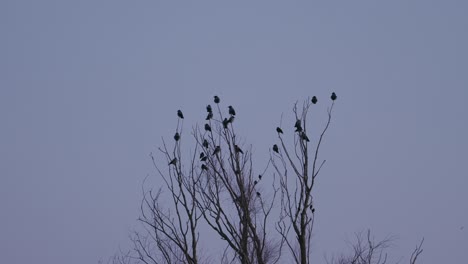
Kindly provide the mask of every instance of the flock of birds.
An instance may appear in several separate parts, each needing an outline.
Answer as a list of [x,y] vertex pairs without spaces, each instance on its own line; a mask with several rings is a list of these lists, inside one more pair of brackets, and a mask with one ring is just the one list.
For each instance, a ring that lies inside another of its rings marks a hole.
[[[227,129],[229,124],[233,122],[236,114],[235,110],[232,106],[228,106],[228,112],[230,116],[229,118],[224,118],[222,122],[223,128]],[[302,140],[308,142],[310,141],[303,129],[301,124],[301,120],[296,120],[294,127],[296,132]],[[210,121],[213,117],[213,111],[211,105],[207,105],[206,108],[207,112],[207,116],[205,120]],[[199,156],[201,162],[206,162],[208,157],[205,152],[201,152]],[[215,155],[221,152],[221,148],[219,145],[214,148],[212,155]],[[238,145],[234,145],[234,152],[244,154],[242,150]],[[202,143],[203,148],[208,150],[209,146],[209,143],[205,138]],[[204,126],[205,131],[212,132],[211,126],[207,122]],[[279,148],[277,144],[273,144],[272,150],[276,153],[279,153]],[[177,131],[174,136],[174,139],[176,142],[180,140],[181,136]],[[184,119],[184,116],[181,110],[177,110],[177,115],[180,119]],[[177,158],[175,158],[170,161],[168,165],[177,165]],[[338,98],[334,91],[330,97],[333,102]],[[214,103],[219,104],[221,99],[217,96],[214,96]],[[316,104],[318,100],[316,96],[313,96],[311,100],[312,104]],[[275,131],[279,134],[283,134],[283,130],[278,126]],[[200,166],[202,170],[208,170],[208,167],[204,163]],[[259,182],[255,179],[254,183],[255,185]],[[256,192],[257,196],[261,196],[259,192]],[[261,180],[262,174],[257,177]]]

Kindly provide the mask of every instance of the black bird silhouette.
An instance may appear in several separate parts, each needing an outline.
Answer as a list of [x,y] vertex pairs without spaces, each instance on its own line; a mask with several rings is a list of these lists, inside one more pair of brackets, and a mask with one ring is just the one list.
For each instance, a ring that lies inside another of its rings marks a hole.
[[204,128],[206,129],[204,130],[211,132],[212,131],[210,125],[209,124],[205,124]]
[[224,118],[223,122],[222,120],[223,128],[226,129],[228,128],[229,120],[227,118]]
[[177,113],[178,117],[182,119],[184,119],[184,118],[183,114],[181,110],[178,110]]
[[220,150],[220,146],[216,146],[214,151],[213,154],[214,155],[215,155],[220,152],[221,148]]
[[175,141],[178,141],[180,139],[180,135],[177,131],[174,136]]
[[205,158],[205,153],[203,152],[201,152],[199,156],[199,157],[201,160],[204,156]]
[[315,212],[315,208],[313,208],[311,210],[313,214]]
[[318,103],[316,102],[318,101],[316,96],[313,96],[311,102],[314,104]]
[[208,113],[212,113],[212,110],[211,105],[207,105],[206,108],[206,109]]
[[204,162],[208,159],[208,156],[205,156],[200,159],[203,163]]
[[260,197],[261,196],[260,192],[256,192],[257,196]]
[[295,126],[296,129],[295,132],[300,132],[302,131],[301,120],[297,120],[294,126]]
[[279,150],[277,145],[275,143],[273,146],[273,151],[277,153],[279,153]]
[[296,120],[294,127],[296,127],[296,128],[301,126],[301,120]]
[[177,161],[177,158],[173,158],[175,159],[172,159],[168,165],[176,165]]
[[237,114],[236,113],[233,107],[232,106],[228,106],[229,110],[229,114],[233,116]]
[[244,154],[242,150],[238,145],[234,145],[234,147],[235,151],[240,153]]
[[203,147],[208,148],[209,144],[207,140],[205,139],[204,138],[202,145]]
[[254,183],[254,185],[258,184],[258,181],[255,180]]
[[335,92],[332,92],[331,96],[331,100],[333,100],[333,101],[337,99],[337,94],[336,96]]
[[305,142],[310,142],[310,141],[306,134],[304,133],[306,132],[302,132],[300,135],[301,139],[307,141]]
[[213,117],[213,113],[212,112],[208,112],[207,116],[205,120],[209,120]]
[[281,128],[279,127],[276,128],[277,133],[282,134],[283,134],[283,132]]
[[228,120],[229,123],[233,123],[233,122],[235,118],[234,116],[230,116],[230,118]]
[[261,180],[262,179],[262,175],[260,175],[257,177]]
[[202,170],[208,170],[208,167],[204,164],[202,164],[201,167]]
[[220,102],[220,98],[218,96],[214,96],[214,102],[217,104],[221,103]]

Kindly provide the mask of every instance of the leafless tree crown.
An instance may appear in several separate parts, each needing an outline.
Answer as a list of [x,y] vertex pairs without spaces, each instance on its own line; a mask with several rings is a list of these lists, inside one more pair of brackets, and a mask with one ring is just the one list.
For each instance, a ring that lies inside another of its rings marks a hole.
[[[214,105],[207,105],[205,122],[202,127],[193,127],[190,137],[195,144],[191,152],[183,148],[186,137],[183,130],[184,115],[181,110],[177,111],[178,122],[172,143],[167,143],[164,139],[159,150],[164,160],[151,156],[155,169],[162,180],[158,190],[147,188],[143,183],[140,221],[145,230],[135,232],[130,236],[135,248],[127,252],[120,252],[110,261],[114,264],[144,263],[149,264],[171,264],[182,263],[190,264],[209,263],[213,260],[202,254],[200,243],[200,223],[206,225],[225,245],[223,253],[215,263],[267,264],[284,263],[310,264],[311,240],[315,217],[314,184],[325,162],[319,158],[319,153],[332,118],[332,112],[337,96],[332,92],[331,103],[328,107],[326,122],[321,126],[309,126],[308,113],[317,109],[317,97],[293,105],[294,120],[276,128],[278,139],[271,149],[269,163],[259,173],[253,165],[252,147],[244,142],[236,132],[236,112],[233,106],[222,107],[220,97],[214,96]],[[362,239],[358,239],[355,245],[355,256],[343,258],[331,263],[384,264],[387,256],[382,254],[381,249],[385,247],[385,240],[375,244],[368,239],[366,245]],[[422,251],[420,245],[411,258],[413,264]]]

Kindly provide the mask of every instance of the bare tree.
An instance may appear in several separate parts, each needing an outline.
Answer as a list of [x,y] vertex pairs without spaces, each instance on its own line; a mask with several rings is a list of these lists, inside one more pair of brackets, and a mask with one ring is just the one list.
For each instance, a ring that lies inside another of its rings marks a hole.
[[[197,229],[199,221],[202,215],[197,205],[196,198],[196,188],[201,177],[201,172],[193,157],[187,169],[182,165],[183,157],[181,147],[181,140],[183,113],[178,111],[179,120],[174,138],[175,144],[170,152],[163,139],[163,147],[159,149],[165,158],[168,165],[167,171],[163,172],[159,167],[153,155],[151,157],[155,168],[163,180],[165,189],[169,194],[166,200],[162,198],[162,186],[155,194],[152,189],[148,190],[142,189],[143,197],[141,205],[141,215],[139,219],[144,225],[146,232],[145,236],[136,231],[131,239],[134,243],[135,258],[144,263],[180,263],[195,264],[199,263],[198,246],[199,235]],[[170,199],[169,206],[164,206]]]
[[[348,255],[343,255],[343,254],[338,257],[334,257],[330,260],[325,260],[329,264],[386,264],[388,259],[388,254],[386,251],[391,245],[393,238],[389,237],[385,238],[381,240],[377,241],[371,236],[371,231],[367,230],[366,234],[360,233],[355,233],[355,242],[349,243],[352,250],[352,253]],[[422,239],[419,245],[417,245],[410,258],[410,264],[415,264],[417,258],[422,252],[422,246],[424,239]]]
[[[295,263],[305,264],[309,263],[312,231],[313,227],[315,209],[313,203],[313,189],[316,178],[325,162],[325,160],[319,161],[319,151],[325,134],[330,124],[332,116],[332,112],[335,100],[333,98],[331,106],[328,109],[328,119],[315,144],[311,143],[308,134],[308,114],[311,108],[317,102],[314,96],[313,99],[309,99],[302,104],[302,109],[298,111],[298,103],[294,105],[293,111],[295,115],[294,146],[290,150],[283,137],[283,129],[279,127],[277,128],[280,147],[274,144],[271,160],[274,168],[279,175],[280,180],[281,202],[281,212],[276,228],[288,247]],[[294,234],[292,239],[290,234],[291,228]]]
[[[247,264],[256,263],[261,264],[278,262],[279,252],[271,249],[275,246],[272,242],[273,237],[268,237],[266,230],[268,226],[268,219],[272,210],[277,191],[273,188],[273,197],[268,201],[262,198],[260,191],[256,188],[262,177],[255,176],[252,164],[251,147],[245,149],[236,135],[234,121],[236,111],[229,105],[229,117],[224,117],[218,103],[216,103],[217,111],[216,117],[208,118],[204,133],[196,129],[193,134],[198,144],[203,150],[199,157],[206,157],[202,166],[203,176],[197,185],[197,204],[206,222],[227,244],[224,259],[237,259],[239,263]],[[213,116],[212,109],[207,114]],[[207,110],[212,108],[208,106]]]
[[[254,168],[251,146],[236,134],[235,125],[238,121],[233,106],[221,107],[220,97],[214,96],[215,107],[206,106],[207,114],[203,127],[194,126],[190,136],[195,143],[191,152],[181,148],[185,138],[182,128],[184,116],[181,110],[177,111],[178,121],[173,143],[167,143],[163,140],[159,150],[163,159],[150,155],[155,169],[162,180],[161,186],[156,190],[146,188],[143,182],[140,221],[144,229],[133,233],[131,237],[134,247],[132,251],[122,252],[110,260],[114,264],[144,263],[149,264],[197,264],[210,262],[200,257],[200,223],[204,224],[216,234],[224,244],[224,251],[217,263],[266,264],[275,264],[287,258],[298,264],[310,264],[311,242],[315,213],[313,189],[317,177],[326,161],[319,158],[320,149],[331,122],[336,93],[332,93],[330,105],[327,110],[327,119],[321,129],[308,129],[308,115],[317,103],[317,97],[308,98],[299,108],[298,103],[294,104],[293,112],[295,119],[290,129],[277,127],[278,143],[273,146],[268,164],[261,170]],[[384,253],[388,240],[374,243],[368,231],[367,241],[361,235],[353,245],[354,255],[333,260],[332,264],[385,264],[387,258]],[[422,251],[422,242],[412,254],[410,264],[414,264]],[[293,140],[293,144],[288,144],[287,135]]]

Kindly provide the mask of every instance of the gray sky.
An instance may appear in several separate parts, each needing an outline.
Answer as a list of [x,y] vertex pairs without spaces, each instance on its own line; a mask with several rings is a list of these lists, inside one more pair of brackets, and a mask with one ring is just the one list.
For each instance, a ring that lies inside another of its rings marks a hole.
[[26,263],[71,264],[94,263],[113,254],[119,246],[128,247],[128,232],[137,225],[141,182],[147,174],[155,175],[148,155],[161,143],[161,137],[171,138],[177,122],[175,113],[180,107],[186,115],[186,130],[204,117],[204,107],[217,93],[226,105],[233,104],[238,114],[238,125],[247,143],[252,143],[258,159],[263,160],[276,136],[274,129],[285,112],[285,121],[295,100],[317,95],[322,106],[315,116],[323,121],[329,94],[334,90],[339,96],[333,120],[322,153],[327,162],[317,185],[317,220],[315,228],[315,258],[322,260],[325,253],[340,252],[354,232],[371,228],[379,238],[392,234],[398,237],[391,251],[396,258],[407,257],[421,237],[426,237],[421,264],[458,263],[466,259],[468,244],[468,176],[467,172],[468,98],[468,1],[228,1],[124,1],[2,0],[0,5],[0,254],[2,263]]

